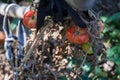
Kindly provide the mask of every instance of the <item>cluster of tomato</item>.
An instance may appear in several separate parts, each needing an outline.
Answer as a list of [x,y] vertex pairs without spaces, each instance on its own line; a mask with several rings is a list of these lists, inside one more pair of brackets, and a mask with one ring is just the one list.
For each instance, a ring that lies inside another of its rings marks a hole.
[[[79,28],[78,26],[74,25],[70,27],[66,30],[66,37],[70,42],[78,44],[84,44],[89,43],[89,36],[86,28]],[[24,26],[30,29],[35,29],[36,28],[37,18],[37,12],[34,10],[30,10],[26,12],[23,17],[23,22]],[[0,37],[1,35],[0,40],[0,44],[3,44],[5,39],[5,35],[3,31],[0,31]],[[102,22],[99,22],[99,24],[102,32],[104,30],[104,26]]]
[[[80,28],[74,25],[75,26],[73,26],[68,29],[67,28],[66,35],[67,39],[71,42],[79,44],[85,43],[89,41],[89,38],[86,28]],[[36,28],[36,20],[37,22],[36,18],[37,20],[36,14],[37,16],[37,12],[34,10],[31,10],[27,11],[24,15],[23,19],[23,23],[27,28],[32,29]]]

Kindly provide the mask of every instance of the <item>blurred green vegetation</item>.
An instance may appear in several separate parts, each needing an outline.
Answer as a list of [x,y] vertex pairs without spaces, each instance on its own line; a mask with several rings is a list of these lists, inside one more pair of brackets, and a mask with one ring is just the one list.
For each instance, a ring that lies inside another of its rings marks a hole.
[[115,63],[115,67],[114,65],[115,69],[114,68],[115,75],[112,77],[117,78],[113,80],[120,80],[120,12],[119,12],[117,13],[116,13],[109,17],[108,16],[104,22],[106,26],[105,27],[104,33],[104,37],[108,37],[106,39],[107,42],[108,40],[110,45],[111,43],[111,47],[109,48],[107,48],[107,59]]
[[110,45],[106,47],[106,55],[107,61],[110,61],[114,63],[114,66],[112,70],[110,71],[105,71],[101,68],[99,67],[101,66],[95,66],[94,70],[93,68],[92,70],[90,66],[92,65],[86,65],[86,67],[84,67],[83,71],[86,71],[85,74],[82,75],[82,80],[120,80],[120,12],[119,12],[117,13],[116,13],[110,16],[102,16],[101,18],[103,21],[105,25],[105,28],[102,34],[105,40],[105,43],[108,45]]
[[[101,66],[97,66],[93,69],[95,70],[91,69],[89,71],[85,70],[91,67],[89,66],[86,67],[86,69],[85,67],[83,71],[87,71],[82,79],[83,80],[120,80],[120,12],[119,12],[117,13],[116,13],[110,16],[102,16],[101,18],[103,21],[105,25],[105,28],[102,34],[104,38],[103,38],[105,42],[108,46],[106,48],[106,57],[107,61],[112,61],[110,62],[114,63],[113,69],[110,71],[105,71],[101,68],[99,67]],[[83,78],[85,77],[86,79]]]

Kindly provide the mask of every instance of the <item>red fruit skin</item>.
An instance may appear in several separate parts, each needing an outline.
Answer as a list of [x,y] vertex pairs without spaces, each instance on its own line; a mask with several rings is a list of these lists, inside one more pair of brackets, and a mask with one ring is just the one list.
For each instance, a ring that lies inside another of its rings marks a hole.
[[5,39],[6,37],[4,32],[2,31],[0,31],[0,45],[4,44]]
[[78,26],[74,25],[73,26],[67,29],[66,33],[66,37],[70,42],[78,44],[82,44],[88,42],[89,42],[89,37],[87,31],[87,29],[85,28],[79,28]]
[[74,42],[78,44],[81,44],[89,42],[89,36],[85,34],[75,37]]
[[24,14],[23,18],[23,22],[24,26],[30,29],[35,29],[36,28],[37,18],[37,12],[34,10],[30,10]]
[[77,28],[78,27],[73,26],[73,27],[68,28],[66,32],[66,36],[67,38],[70,42],[74,42],[75,35],[74,34],[74,33]]

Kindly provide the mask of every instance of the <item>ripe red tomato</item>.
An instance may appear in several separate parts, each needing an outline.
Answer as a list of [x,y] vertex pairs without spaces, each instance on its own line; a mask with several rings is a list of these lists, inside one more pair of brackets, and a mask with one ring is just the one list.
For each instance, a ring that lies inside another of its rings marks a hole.
[[74,43],[81,44],[88,42],[89,42],[89,37],[87,31],[87,29],[85,28],[79,28],[78,26],[74,25],[73,26],[67,29],[66,33],[66,37],[69,41]]
[[5,33],[2,31],[0,31],[0,46],[2,43],[3,45],[5,40],[6,36],[5,38]]
[[32,29],[36,28],[37,16],[37,12],[34,10],[30,10],[26,12],[23,17],[23,23],[27,28]]

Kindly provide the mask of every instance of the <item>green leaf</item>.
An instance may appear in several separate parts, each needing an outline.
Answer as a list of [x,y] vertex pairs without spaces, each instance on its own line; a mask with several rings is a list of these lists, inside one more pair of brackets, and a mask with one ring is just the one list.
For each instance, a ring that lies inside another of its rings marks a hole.
[[107,77],[108,75],[108,73],[104,71],[105,72],[102,72],[99,74],[103,77]]
[[102,16],[101,19],[104,23],[106,21],[108,17],[104,16]]
[[116,65],[115,69],[115,73],[120,74],[120,67],[117,67]]
[[92,80],[87,76],[89,75],[82,75],[81,78],[81,80]]
[[107,80],[104,78],[99,78],[96,80]]
[[91,67],[90,64],[86,64],[81,68],[86,72],[90,71]]
[[105,29],[103,31],[104,35],[106,32],[112,31],[115,27],[115,25],[110,25],[110,26],[107,24],[105,24]]
[[114,29],[110,34],[111,37],[116,38],[114,37],[119,37],[120,33],[120,30],[116,29]]
[[115,53],[111,48],[107,50],[107,56],[108,58],[112,57]]
[[118,80],[120,80],[120,73],[117,77]]
[[120,64],[120,45],[117,45],[107,50],[107,56],[108,60],[112,61],[117,64]]
[[68,79],[64,76],[61,76],[60,79],[62,80],[66,80]]
[[32,0],[27,0],[28,2],[32,2]]
[[103,54],[100,54],[100,56],[98,56],[98,60],[101,61],[102,61]]
[[120,18],[120,12],[119,12],[117,13],[116,13],[108,18],[106,21],[106,23],[109,23],[115,20]]
[[81,45],[83,46],[82,47],[83,51],[84,51],[88,54],[90,55],[94,54],[94,52],[91,44],[89,43],[85,43]]
[[95,74],[99,74],[103,71],[99,68],[101,67],[95,66]]

